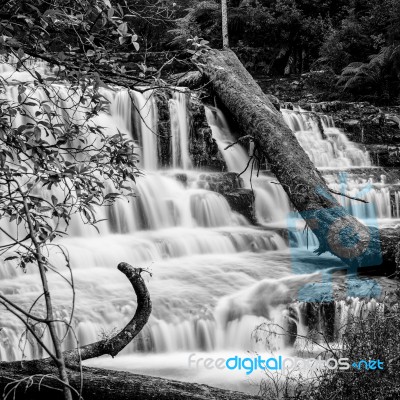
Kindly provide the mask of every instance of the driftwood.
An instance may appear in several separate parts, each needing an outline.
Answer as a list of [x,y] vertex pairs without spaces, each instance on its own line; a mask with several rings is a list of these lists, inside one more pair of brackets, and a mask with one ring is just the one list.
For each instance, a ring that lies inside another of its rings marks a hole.
[[281,114],[272,103],[270,97],[264,93],[232,51],[205,50],[194,57],[194,62],[202,74],[208,79],[215,94],[235,121],[243,134],[252,136],[257,150],[265,156],[270,167],[295,207],[299,211],[319,240],[318,253],[330,252],[338,257],[355,270],[359,267],[370,266],[361,270],[386,275],[394,274],[396,268],[396,257],[400,258],[399,248],[400,232],[395,229],[369,229],[345,210],[332,195],[323,177],[310,160],[293,133],[286,125]]

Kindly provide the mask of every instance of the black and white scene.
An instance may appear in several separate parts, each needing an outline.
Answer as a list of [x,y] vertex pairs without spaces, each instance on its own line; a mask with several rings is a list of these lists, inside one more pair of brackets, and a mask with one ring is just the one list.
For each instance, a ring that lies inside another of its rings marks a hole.
[[400,0],[0,0],[0,397],[5,400],[397,400],[400,394]]

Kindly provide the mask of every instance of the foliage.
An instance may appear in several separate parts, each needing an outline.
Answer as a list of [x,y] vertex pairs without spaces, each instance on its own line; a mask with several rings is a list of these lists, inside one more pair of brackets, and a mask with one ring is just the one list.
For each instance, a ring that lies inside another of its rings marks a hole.
[[[317,13],[313,8],[313,1],[278,0],[276,1],[228,1],[229,33],[231,46],[248,67],[278,74],[303,72],[309,68],[311,60],[318,55],[318,49],[321,42],[326,23],[326,18],[334,2],[327,1],[320,4]],[[200,35],[210,41],[212,47],[222,47],[220,5],[218,1],[209,1],[194,2],[186,17],[177,20],[178,28],[174,33],[179,32],[181,38],[185,39],[193,35]],[[252,48],[260,55],[255,59],[250,55]]]
[[[134,0],[119,1],[115,0],[33,0],[20,2],[16,0],[8,0],[0,7],[0,55],[6,56],[11,54],[20,59],[29,56],[42,59],[54,65],[65,67],[59,73],[58,78],[73,82],[94,80],[99,84],[107,83],[128,86],[140,83],[149,85],[155,83],[153,78],[158,79],[157,70],[152,74],[147,74],[148,79],[143,79],[128,72],[125,65],[117,55],[121,53],[144,52],[143,59],[145,63],[146,58],[145,53],[150,50],[159,49],[156,44],[161,42],[160,35],[172,21],[172,17],[176,14],[174,3],[155,0],[138,1]],[[23,67],[22,63],[17,67]]]
[[[176,27],[168,32],[172,38],[172,44],[181,48],[185,48],[187,40],[193,37],[204,36],[209,36],[214,37],[219,35],[215,30],[220,18],[220,9],[217,3],[210,1],[201,1],[203,2],[193,4],[190,8],[186,9],[186,13],[183,17],[176,20]],[[218,40],[222,42],[220,38]]]
[[[57,321],[47,277],[49,271],[59,274],[71,287],[71,314],[68,320],[60,320],[68,332],[73,315],[74,303],[73,276],[70,270],[68,253],[56,239],[66,235],[72,218],[80,218],[83,224],[95,225],[98,221],[97,207],[112,204],[120,194],[133,195],[131,182],[135,180],[137,155],[132,140],[119,132],[108,132],[96,123],[96,115],[107,108],[108,102],[96,85],[86,86],[83,80],[80,85],[54,85],[55,76],[40,74],[36,68],[31,82],[12,83],[10,78],[0,84],[0,208],[0,235],[3,239],[0,248],[4,261],[26,270],[38,269],[42,281],[43,293],[28,310],[12,302],[5,295],[0,295],[0,304],[25,324],[25,339],[34,338],[50,356],[59,368],[61,380],[67,383],[61,349],[61,338],[57,334]],[[69,276],[57,265],[52,263],[57,252],[63,256]],[[48,329],[56,352],[51,351],[41,339]],[[20,62],[33,71],[35,66],[28,67],[24,57],[20,56]]]
[[[301,74],[317,71],[326,71],[326,82],[322,81],[323,75],[319,75],[314,90],[320,92],[330,87],[329,98],[342,97],[353,99],[369,100],[379,103],[396,103],[400,94],[398,84],[399,66],[397,60],[384,65],[377,59],[400,44],[400,3],[396,0],[337,0],[268,0],[240,1],[230,0],[228,4],[228,24],[230,45],[247,68],[254,74],[274,75]],[[177,27],[170,32],[175,38],[171,44],[182,47],[190,37],[200,36],[209,41],[212,47],[222,48],[221,19],[220,1],[215,0],[200,1],[189,1],[186,15],[176,21]],[[344,82],[355,62],[366,64],[362,73],[373,75],[366,86],[364,79],[359,79],[360,75],[347,86],[344,94],[336,84],[335,75],[339,76],[344,68],[351,65],[344,73],[339,86]],[[384,90],[378,90],[379,85],[384,85]],[[369,60],[375,54],[375,61]]]
[[[111,0],[34,0],[26,1],[8,0],[2,3],[0,11],[0,159],[0,235],[2,239],[0,250],[3,261],[26,270],[38,269],[44,293],[30,306],[15,304],[6,295],[0,294],[0,305],[14,315],[25,327],[24,340],[36,340],[58,368],[59,378],[64,384],[64,397],[69,400],[72,396],[65,367],[61,344],[63,338],[57,329],[57,324],[64,325],[66,331],[72,330],[71,323],[74,310],[74,288],[68,253],[57,239],[67,234],[71,219],[78,218],[84,224],[96,226],[99,218],[96,212],[99,207],[111,205],[120,195],[133,195],[132,184],[138,171],[136,166],[137,158],[133,141],[120,132],[111,132],[102,127],[98,115],[107,111],[109,103],[106,95],[117,88],[142,91],[162,82],[148,74],[146,78],[129,74],[123,64],[115,56],[116,51],[139,51],[140,39],[132,21],[137,21],[143,9],[152,10],[142,19],[150,23],[157,16],[161,19],[169,16],[169,9],[160,2],[142,2],[139,11],[134,11],[135,1],[118,2]],[[53,296],[47,276],[50,272],[60,275],[71,287],[71,312],[68,320],[59,320],[53,306]],[[54,264],[54,256],[62,258],[66,269]],[[53,348],[48,347],[42,339],[49,332]],[[146,86],[132,87],[139,83]]]
[[327,371],[316,379],[311,386],[300,398],[305,399],[312,398],[316,400],[334,397],[339,400],[351,399],[376,400],[384,400],[397,399],[400,388],[400,371],[399,367],[400,355],[400,349],[398,345],[398,333],[400,329],[399,291],[386,299],[386,303],[383,309],[370,310],[364,309],[365,318],[355,318],[348,324],[342,328],[346,330],[343,336],[343,348],[339,356],[348,358],[352,360],[380,360],[384,362],[384,369],[380,371],[376,370],[366,371],[362,369],[338,370]]
[[344,90],[352,93],[364,99],[371,100],[384,104],[390,104],[400,94],[400,45],[396,46],[393,45],[382,48],[379,54],[371,56],[369,63],[352,63],[343,69],[338,85]]
[[[296,346],[297,355],[305,359],[318,356],[322,359],[332,359],[347,358],[350,364],[364,360],[380,360],[383,364],[383,370],[376,369],[367,371],[363,364],[360,369],[352,366],[348,369],[335,369],[321,368],[317,366],[306,368],[301,367],[276,373],[266,370],[266,376],[260,387],[261,398],[279,398],[287,400],[321,400],[332,399],[345,400],[349,399],[372,400],[397,400],[400,389],[400,348],[398,344],[398,333],[400,329],[400,309],[399,305],[400,293],[398,289],[388,294],[380,304],[374,301],[361,303],[357,315],[348,315],[349,319],[339,325],[335,324],[336,333],[327,329],[323,330],[319,327],[310,329],[306,336],[299,335],[296,340],[300,342]],[[277,331],[277,326],[261,326],[259,330],[270,335]],[[283,334],[290,338],[291,332],[279,327]],[[340,346],[334,342],[336,335],[340,335]],[[314,307],[324,307],[322,303]],[[323,327],[324,322],[319,321]]]

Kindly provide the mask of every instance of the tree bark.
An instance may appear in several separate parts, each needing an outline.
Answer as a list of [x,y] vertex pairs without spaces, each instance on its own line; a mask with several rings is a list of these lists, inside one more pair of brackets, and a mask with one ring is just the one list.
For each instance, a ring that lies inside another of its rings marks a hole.
[[198,71],[190,71],[186,72],[172,75],[168,80],[173,86],[183,87],[187,87],[193,90],[197,89],[204,85],[206,82],[203,75]]
[[[247,395],[243,393],[215,388],[205,385],[168,380],[160,378],[134,374],[122,371],[115,371],[93,368],[83,368],[83,386],[82,397],[86,400],[189,400],[261,400],[258,396]],[[62,400],[63,396],[60,383],[51,377],[42,377],[46,374],[57,374],[56,369],[46,364],[28,362],[23,364],[16,362],[14,363],[0,363],[0,390],[6,393],[11,389],[6,387],[8,383],[17,379],[25,379],[18,387],[15,393],[15,400]],[[72,387],[79,391],[81,382],[79,370],[68,369],[69,380]],[[78,396],[74,391],[73,398],[78,400]],[[13,391],[8,398],[13,399]],[[29,376],[35,376],[29,380]]]
[[227,4],[227,0],[221,0],[221,6],[222,26],[222,30],[223,48],[225,49],[229,48],[229,44],[228,25],[228,19]]
[[229,50],[220,51],[211,49],[205,50],[195,56],[194,63],[210,82],[212,89],[237,123],[243,135],[251,135],[257,149],[265,155],[272,172],[277,178],[293,204],[300,213],[319,240],[318,255],[328,251],[340,258],[354,271],[361,267],[369,267],[361,270],[384,274],[393,274],[396,267],[395,261],[400,237],[399,231],[392,229],[379,230],[367,227],[347,212],[332,195],[323,177],[313,164],[297,140],[294,134],[285,123],[281,114],[272,104],[269,97],[261,89],[233,52]]
[[67,351],[63,353],[65,361],[67,365],[78,365],[80,360],[85,360],[105,355],[110,355],[114,357],[134,339],[139,333],[147,322],[151,313],[152,307],[150,296],[144,281],[141,276],[142,269],[137,269],[123,262],[118,265],[118,269],[129,279],[137,297],[137,308],[135,314],[129,323],[117,334],[111,338],[102,340],[82,347],[77,350]]

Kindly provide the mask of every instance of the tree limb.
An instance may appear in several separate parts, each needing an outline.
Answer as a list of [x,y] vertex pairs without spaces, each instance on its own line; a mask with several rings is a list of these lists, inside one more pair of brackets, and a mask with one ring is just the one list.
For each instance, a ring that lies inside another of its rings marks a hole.
[[67,366],[79,364],[79,360],[85,360],[108,354],[114,357],[137,336],[147,322],[151,313],[152,305],[149,292],[141,275],[142,269],[133,267],[125,262],[121,262],[118,266],[119,270],[127,276],[137,296],[137,308],[133,317],[125,327],[116,335],[109,339],[104,339],[94,343],[81,347],[77,350],[67,351],[63,353]]

